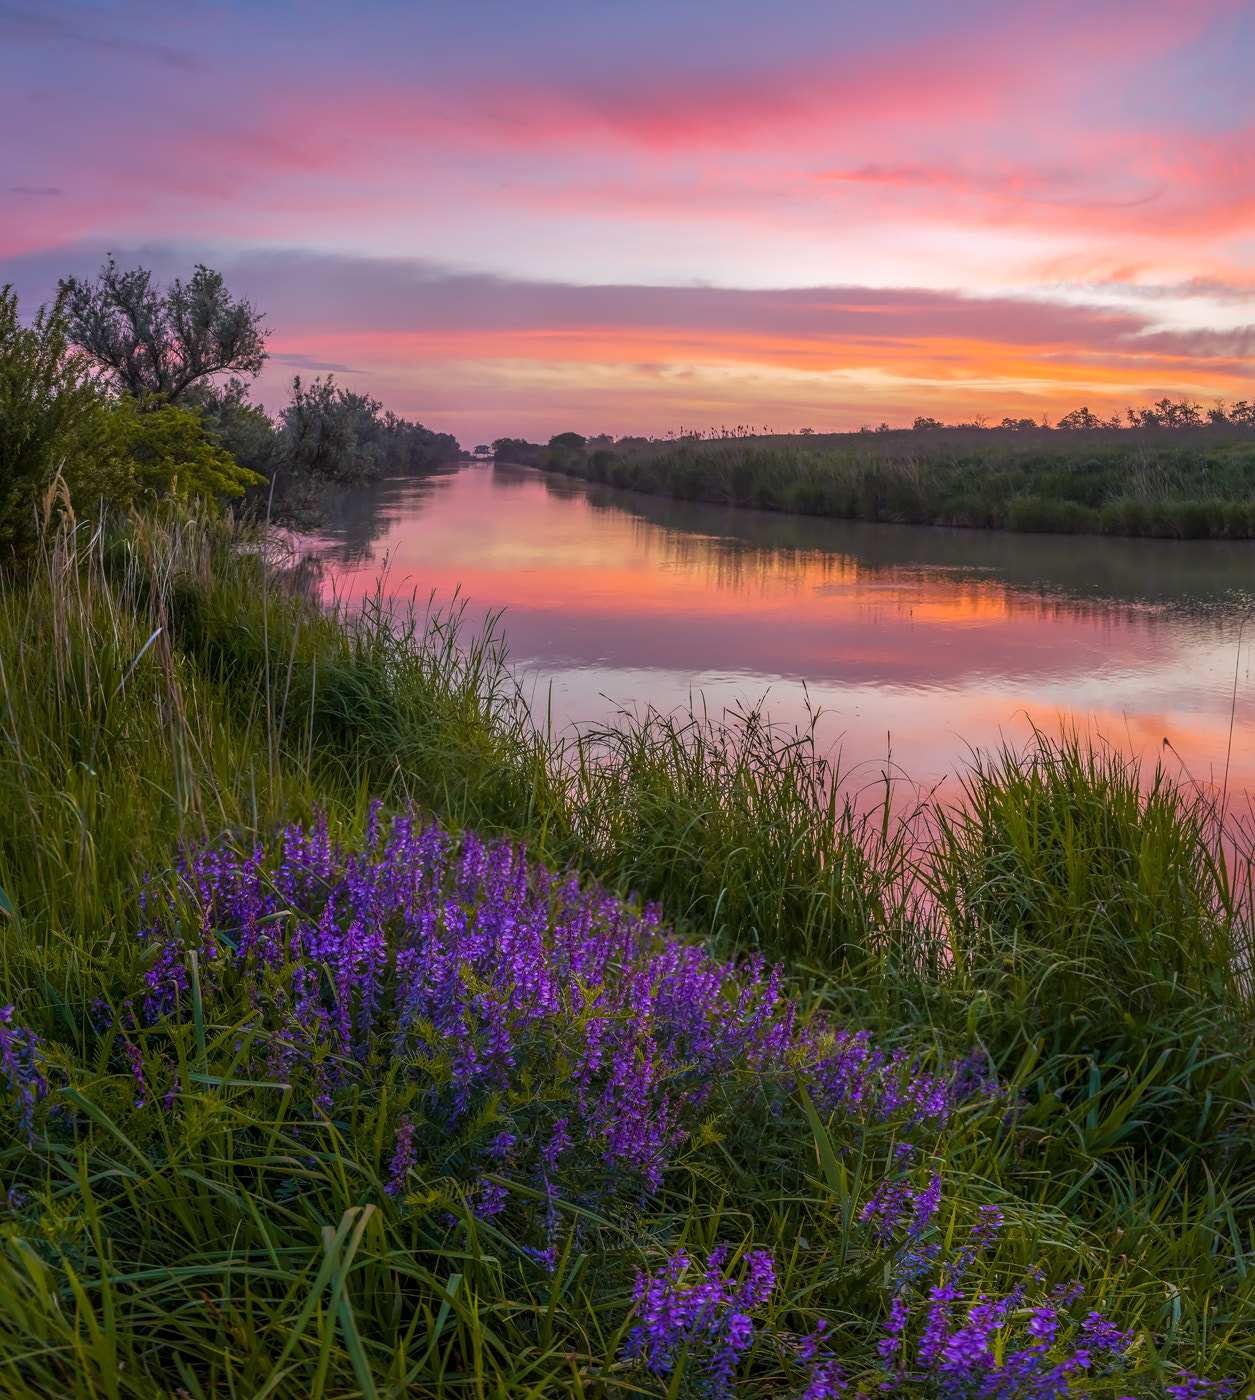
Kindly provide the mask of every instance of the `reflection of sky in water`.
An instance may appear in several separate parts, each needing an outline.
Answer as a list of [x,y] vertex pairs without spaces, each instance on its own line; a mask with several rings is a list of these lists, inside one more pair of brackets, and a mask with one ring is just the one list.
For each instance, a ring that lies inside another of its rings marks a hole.
[[[743,512],[621,495],[521,470],[482,467],[423,481],[387,483],[336,502],[323,543],[338,594],[356,598],[372,586],[386,560],[391,592],[447,600],[459,588],[478,616],[502,609],[509,646],[543,714],[547,707],[556,723],[604,718],[618,709],[705,704],[710,711],[766,698],[772,717],[791,725],[805,717],[807,700],[824,711],[823,736],[841,742],[845,765],[880,765],[890,745],[895,764],[916,780],[934,782],[973,747],[1024,737],[1030,720],[1053,732],[1061,715],[1073,716],[1122,746],[1154,756],[1166,737],[1197,778],[1224,770],[1241,618],[1255,600],[1255,545],[1018,536],[866,525]],[[1242,640],[1229,786],[1255,790],[1255,704],[1249,672],[1253,626]]]

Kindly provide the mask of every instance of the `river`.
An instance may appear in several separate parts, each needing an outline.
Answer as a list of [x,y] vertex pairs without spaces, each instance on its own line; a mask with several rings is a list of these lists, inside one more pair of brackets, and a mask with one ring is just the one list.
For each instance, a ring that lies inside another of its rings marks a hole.
[[1255,543],[1149,541],[1024,535],[844,522],[669,501],[619,492],[524,468],[477,465],[434,477],[384,481],[336,499],[317,543],[327,591],[357,601],[383,573],[389,593],[447,602],[458,591],[475,619],[496,611],[536,714],[558,725],[605,720],[621,710],[723,708],[764,703],[773,720],[792,728],[818,707],[820,737],[851,781],[874,780],[885,767],[919,785],[952,790],[971,750],[1024,742],[1033,724],[1055,735],[1063,722],[1201,783],[1226,784],[1231,802],[1255,791],[1255,700],[1250,671],[1255,605]]

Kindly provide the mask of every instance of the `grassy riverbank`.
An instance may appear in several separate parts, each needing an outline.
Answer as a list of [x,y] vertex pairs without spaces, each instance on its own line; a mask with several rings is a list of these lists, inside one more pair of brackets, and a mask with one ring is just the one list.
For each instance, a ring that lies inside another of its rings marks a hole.
[[575,447],[561,443],[523,455],[527,461],[597,482],[677,498],[846,519],[944,525],[1029,532],[1159,537],[1248,539],[1255,536],[1255,432],[1233,425],[1178,429],[1154,428],[1086,431],[941,429],[860,434],[700,439]]
[[[535,731],[495,638],[464,636],[454,616],[322,615],[259,539],[220,523],[173,515],[63,533],[0,599],[2,723],[3,1065],[10,1106],[0,1138],[0,1393],[88,1396],[657,1395],[835,1393],[837,1367],[852,1386],[905,1393],[1163,1395],[1186,1371],[1247,1381],[1255,1374],[1255,1221],[1249,942],[1252,914],[1212,810],[1197,797],[1066,740],[976,767],[963,812],[853,809],[808,737],[777,734],[751,714],[722,725],[654,719],[564,742]],[[457,832],[525,841],[531,863]],[[743,960],[760,951],[784,969],[783,981]]]

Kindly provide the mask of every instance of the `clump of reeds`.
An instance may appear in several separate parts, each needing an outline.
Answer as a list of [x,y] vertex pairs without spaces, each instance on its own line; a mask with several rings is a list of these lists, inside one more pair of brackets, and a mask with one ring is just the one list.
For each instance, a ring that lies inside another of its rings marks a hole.
[[1249,880],[1234,877],[1212,797],[1171,780],[1160,766],[1148,777],[1137,763],[1109,746],[1066,735],[1056,740],[1039,732],[1024,752],[1006,748],[990,759],[977,755],[955,807],[937,814],[937,842],[927,859],[927,879],[938,905],[955,972],[1008,1008],[1028,1027],[1070,1019],[1079,1037],[1206,1001],[1239,1009],[1248,1003],[1241,957],[1249,930]]

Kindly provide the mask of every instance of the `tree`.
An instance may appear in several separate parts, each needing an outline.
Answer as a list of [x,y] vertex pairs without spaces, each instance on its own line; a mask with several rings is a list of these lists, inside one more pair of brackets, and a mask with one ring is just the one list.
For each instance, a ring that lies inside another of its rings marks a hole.
[[248,387],[242,379],[234,376],[224,384],[198,383],[189,390],[186,400],[188,407],[199,409],[208,436],[232,456],[240,467],[256,473],[268,480],[274,469],[281,447],[280,437],[263,407],[248,401]]
[[283,435],[283,466],[300,482],[342,485],[360,483],[377,474],[381,455],[369,429],[382,405],[369,397],[336,387],[333,376],[316,378],[307,388],[298,376],[293,379],[291,403],[282,411]]
[[430,470],[442,464],[458,460],[461,455],[460,443],[452,434],[440,433],[387,411],[380,420],[376,415],[369,429],[382,452],[384,469],[391,473]]
[[233,301],[220,274],[199,263],[186,285],[178,277],[164,294],[147,269],[120,271],[111,256],[93,283],[72,277],[59,281],[59,294],[66,308],[69,336],[94,364],[114,376],[119,388],[132,395],[143,410],[161,403],[178,403],[198,381],[223,371],[256,376],[267,357],[262,317],[247,301]]
[[492,446],[495,461],[523,465],[539,466],[544,459],[545,449],[542,445],[531,443],[523,439],[506,438],[494,439]]

